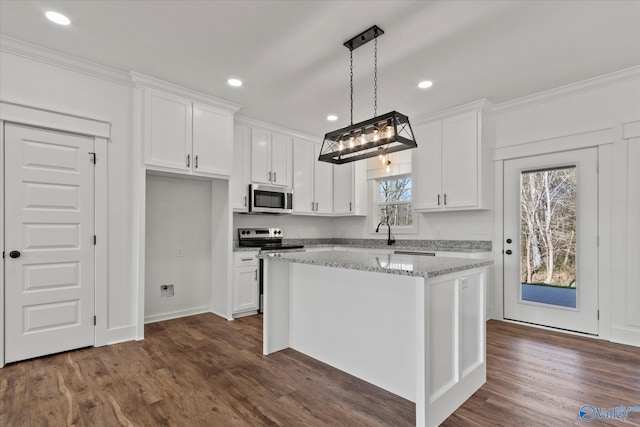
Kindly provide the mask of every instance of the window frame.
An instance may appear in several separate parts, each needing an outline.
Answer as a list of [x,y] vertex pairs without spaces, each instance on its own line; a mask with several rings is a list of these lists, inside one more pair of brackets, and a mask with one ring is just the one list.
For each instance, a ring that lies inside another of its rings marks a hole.
[[[380,235],[375,230],[380,220],[378,214],[381,206],[390,205],[412,205],[411,215],[412,217],[412,226],[402,226],[392,225],[392,235],[401,234],[418,234],[418,217],[414,205],[413,191],[414,179],[411,173],[403,173],[401,174],[387,175],[371,179],[370,188],[370,222],[369,234]],[[412,190],[412,196],[410,201],[384,202],[380,201],[379,192],[380,182],[385,181],[389,181],[403,178],[411,178]]]

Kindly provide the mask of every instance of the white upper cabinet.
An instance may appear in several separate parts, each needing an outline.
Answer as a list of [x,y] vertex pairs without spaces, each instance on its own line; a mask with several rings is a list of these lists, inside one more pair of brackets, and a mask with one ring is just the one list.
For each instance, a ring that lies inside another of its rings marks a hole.
[[152,89],[145,89],[144,109],[145,113],[144,123],[145,136],[144,140],[145,148],[145,164],[152,165],[182,171],[188,171],[191,166],[187,166],[190,161],[192,137],[192,103],[187,99]]
[[443,207],[448,208],[473,208],[478,207],[479,197],[479,183],[481,179],[479,172],[480,152],[479,113],[474,111],[466,114],[442,120],[442,153],[443,175]]
[[258,128],[253,128],[252,133],[251,156],[251,178],[252,182],[286,186],[292,186],[292,138],[281,134]]
[[198,103],[193,103],[193,144],[192,148],[193,162],[193,171],[207,174],[230,175],[232,166],[231,161],[233,154],[233,115],[229,112],[217,107]]
[[475,110],[416,127],[415,131],[418,147],[413,153],[413,175],[414,209],[418,211],[469,210],[486,208],[486,186],[491,184],[488,179],[483,178],[483,168],[488,170],[488,165],[482,165],[488,160],[483,156],[482,137],[482,111]]
[[313,161],[314,149],[313,144],[300,141],[295,141],[293,147],[293,166],[294,170],[293,183],[293,212],[297,214],[313,214],[315,210],[315,201],[313,191],[314,182],[313,165]]
[[331,215],[333,211],[333,165],[325,162],[317,162],[320,147],[314,143],[296,140],[293,145],[293,186],[294,190],[293,195],[293,208],[294,214],[308,214]]
[[342,216],[351,215],[367,215],[367,179],[366,175],[367,163],[365,160],[333,166],[333,200],[334,214]]
[[315,214],[329,215],[333,214],[333,165],[330,163],[318,161],[320,146],[314,144],[313,158],[312,158],[314,169],[314,184]]
[[251,129],[246,126],[234,125],[233,168],[230,183],[230,198],[233,211],[241,212],[247,212],[248,208],[248,186],[250,182],[251,148]]
[[233,109],[196,102],[191,99],[150,87],[143,87],[143,101],[144,111],[143,120],[145,164],[149,168],[164,171],[209,176],[231,176],[233,148]]

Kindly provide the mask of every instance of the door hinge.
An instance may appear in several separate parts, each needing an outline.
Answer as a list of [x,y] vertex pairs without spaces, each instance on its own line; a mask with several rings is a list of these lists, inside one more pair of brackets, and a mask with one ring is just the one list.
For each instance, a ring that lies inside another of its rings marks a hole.
[[95,234],[93,237],[94,245],[98,244],[97,243],[97,237]]
[[93,318],[93,322],[94,326],[97,325],[97,316],[94,316]]
[[90,156],[91,156],[91,160],[90,160],[95,166],[97,159],[97,157],[95,152],[89,152]]

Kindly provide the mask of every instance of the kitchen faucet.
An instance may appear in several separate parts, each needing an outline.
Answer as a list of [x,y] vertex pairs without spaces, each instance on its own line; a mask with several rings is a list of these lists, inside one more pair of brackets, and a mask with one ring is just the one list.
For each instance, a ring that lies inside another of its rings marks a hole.
[[377,234],[381,225],[386,225],[388,228],[388,234],[387,245],[392,245],[395,243],[395,239],[392,239],[391,234],[391,227],[389,223],[389,216],[388,216],[378,223],[376,230],[375,230]]

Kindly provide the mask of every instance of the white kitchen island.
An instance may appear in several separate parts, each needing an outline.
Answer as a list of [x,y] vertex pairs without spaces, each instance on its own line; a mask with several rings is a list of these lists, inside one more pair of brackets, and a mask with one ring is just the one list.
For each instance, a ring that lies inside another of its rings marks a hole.
[[264,355],[289,347],[416,403],[416,425],[421,426],[438,426],[486,381],[485,340],[485,297],[486,266],[492,264],[491,260],[376,254],[361,252],[322,251],[318,252],[295,252],[264,255]]

